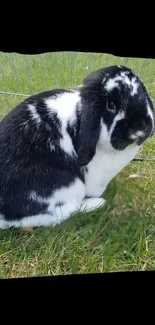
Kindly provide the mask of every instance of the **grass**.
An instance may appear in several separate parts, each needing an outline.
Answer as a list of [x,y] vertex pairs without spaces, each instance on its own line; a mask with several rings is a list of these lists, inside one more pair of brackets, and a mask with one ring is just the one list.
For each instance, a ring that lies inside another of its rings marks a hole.
[[[64,274],[81,273],[92,273],[141,270],[155,270],[155,196],[154,192],[155,184],[155,162],[151,161],[143,162],[132,162],[110,183],[104,196],[108,202],[105,207],[93,213],[81,214],[72,218],[56,228],[40,228],[31,233],[25,233],[18,230],[0,230],[0,278]],[[68,87],[80,84],[85,75],[90,71],[111,64],[123,64],[129,66],[139,75],[146,86],[151,98],[155,100],[155,60],[133,59],[118,58],[102,54],[66,53],[46,54],[33,56],[11,55],[0,53],[0,91],[4,91],[26,94],[34,93],[57,86],[62,87]],[[12,108],[25,97],[20,96],[0,94],[0,119]],[[145,155],[150,158],[155,157],[154,137],[145,144]]]

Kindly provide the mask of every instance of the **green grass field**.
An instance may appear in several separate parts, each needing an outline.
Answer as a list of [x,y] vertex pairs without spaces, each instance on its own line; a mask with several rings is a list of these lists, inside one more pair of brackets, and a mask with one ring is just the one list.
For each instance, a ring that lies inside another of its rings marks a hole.
[[[18,230],[0,230],[0,278],[66,274],[79,273],[89,273],[142,270],[151,270],[155,268],[155,161],[134,162],[129,164],[109,185],[104,196],[108,203],[103,208],[93,213],[81,214],[71,218],[59,227],[53,228],[40,228],[31,233],[25,233]],[[0,92],[20,93],[27,95],[55,87],[69,87],[78,85],[89,71],[112,64],[123,64],[133,69],[142,79],[152,99],[155,99],[155,60],[133,59],[118,58],[104,54],[62,53],[45,54],[34,56],[11,55],[0,53]],[[6,113],[25,97],[20,96],[0,94],[0,118],[6,115]],[[145,144],[145,158],[155,158],[155,137]]]

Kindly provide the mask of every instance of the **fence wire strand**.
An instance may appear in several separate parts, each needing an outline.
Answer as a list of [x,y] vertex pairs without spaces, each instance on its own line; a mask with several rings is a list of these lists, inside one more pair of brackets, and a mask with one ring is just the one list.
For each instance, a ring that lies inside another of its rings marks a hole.
[[8,56],[11,62],[13,69],[16,81],[16,93],[19,93],[18,76],[18,73],[15,65],[13,57],[11,53],[9,53]]
[[72,52],[71,61],[72,70],[71,83],[72,88],[74,84],[74,75],[75,61],[75,52]]
[[32,90],[31,79],[30,68],[28,60],[26,55],[25,54],[24,58],[26,66],[27,77],[28,85],[30,93],[31,96],[32,94]]
[[90,69],[92,61],[92,53],[89,53],[88,62],[88,74],[90,71]]
[[[2,66],[0,64],[0,69],[2,73],[3,84],[4,86],[4,92],[7,93],[7,89],[5,80],[5,76],[4,71]],[[7,97],[8,96],[5,96],[5,100],[7,104],[8,110],[10,107],[9,101]]]
[[44,73],[43,62],[43,58],[41,54],[39,58],[40,60],[40,66],[42,81],[42,88],[44,89],[45,88],[44,77]]
[[140,69],[139,73],[139,77],[141,77],[143,73],[145,67],[150,63],[149,59],[145,59]]
[[56,52],[55,55],[56,69],[56,87],[59,87],[59,76],[58,63],[58,54],[60,54]]

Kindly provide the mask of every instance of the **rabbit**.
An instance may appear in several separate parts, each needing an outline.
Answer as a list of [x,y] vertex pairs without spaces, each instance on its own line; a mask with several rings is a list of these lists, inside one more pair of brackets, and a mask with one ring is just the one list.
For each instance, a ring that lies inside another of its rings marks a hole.
[[141,145],[154,134],[154,107],[146,89],[139,77],[130,69],[124,66],[112,65],[92,72],[84,78],[83,83],[75,89],[55,89],[36,94],[26,99],[9,112],[0,123],[0,228],[21,228],[55,226],[60,224],[78,212],[89,212],[102,207],[106,202],[103,195],[109,183],[137,154]]

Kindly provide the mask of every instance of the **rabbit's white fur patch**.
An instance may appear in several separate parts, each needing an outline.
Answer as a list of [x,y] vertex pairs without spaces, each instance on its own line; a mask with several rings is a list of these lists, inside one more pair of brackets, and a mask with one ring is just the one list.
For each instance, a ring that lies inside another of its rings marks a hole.
[[41,118],[37,111],[35,107],[35,105],[29,104],[28,106],[28,110],[30,113],[31,117],[37,124],[41,123]]
[[137,153],[139,149],[139,147],[134,144],[129,145],[131,146],[126,147],[123,151],[119,151],[114,149],[109,145],[109,150],[106,146],[105,151],[103,154],[103,149],[97,147],[95,156],[93,158],[91,162],[87,165],[88,170],[85,177],[86,185],[86,195],[89,196],[94,197],[98,197],[102,195],[106,189],[107,186],[113,177],[114,177],[134,158]]
[[49,112],[53,112],[57,113],[57,117],[61,122],[61,129],[62,139],[60,139],[60,146],[66,153],[70,155],[74,153],[76,155],[73,145],[72,141],[67,131],[67,127],[68,121],[71,125],[75,123],[76,119],[76,107],[79,102],[80,104],[80,99],[79,92],[77,91],[72,91],[74,92],[66,93],[68,92],[59,95],[55,98],[49,98],[45,100],[46,106]]
[[154,117],[153,112],[152,112],[149,104],[147,100],[147,112],[148,116],[150,116],[152,121],[152,125],[154,129]]
[[[29,198],[33,201],[40,203],[47,203],[48,205],[47,213],[43,214],[39,214],[34,216],[29,216],[24,218],[19,221],[14,220],[12,223],[10,220],[8,224],[1,215],[0,224],[0,228],[5,228],[13,226],[18,228],[19,227],[36,227],[44,225],[44,226],[60,224],[62,222],[79,209],[85,196],[85,187],[82,181],[76,179],[74,183],[68,187],[63,187],[59,190],[56,190],[52,196],[48,198],[43,198],[34,191],[29,194]],[[56,207],[56,203],[60,201],[62,205]]]
[[110,78],[107,82],[105,86],[105,89],[110,92],[111,91],[115,88],[119,88],[119,84],[118,81],[125,82],[123,83],[127,85],[131,88],[130,95],[133,96],[136,94],[137,94],[138,89],[139,85],[136,79],[136,77],[134,77],[130,80],[128,76],[128,73],[124,72],[121,72],[119,75],[113,78]]

